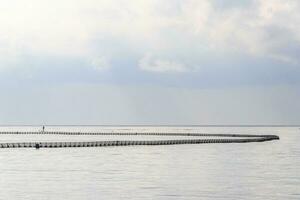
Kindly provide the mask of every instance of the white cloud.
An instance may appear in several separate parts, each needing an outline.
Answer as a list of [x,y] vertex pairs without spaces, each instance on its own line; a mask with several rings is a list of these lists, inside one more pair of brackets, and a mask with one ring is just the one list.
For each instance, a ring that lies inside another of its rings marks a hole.
[[110,61],[108,60],[109,59],[103,56],[98,56],[100,57],[95,57],[90,59],[90,63],[92,67],[96,70],[101,71],[109,69],[111,66]]
[[[140,55],[144,55],[148,52],[154,52],[161,57],[165,55],[175,55],[174,51],[181,53],[197,52],[199,48],[207,49],[212,55],[233,52],[240,52],[254,56],[266,57],[277,60],[298,62],[299,58],[285,51],[291,43],[300,46],[300,3],[296,0],[254,0],[247,6],[236,6],[232,3],[231,9],[216,8],[214,1],[206,0],[187,0],[183,1],[165,0],[133,0],[129,1],[113,0],[46,0],[42,1],[34,0],[14,0],[8,1],[0,0],[0,60],[10,58],[18,60],[19,55],[25,54],[74,57],[88,60],[100,50],[105,52],[117,46],[113,45],[103,47],[95,41],[100,40],[107,41],[117,39],[128,45],[128,49],[140,49]],[[151,61],[152,71],[168,71],[172,68],[176,71],[183,71],[186,67],[180,62],[171,58],[167,60],[161,59]],[[201,56],[197,55],[193,60],[201,59]],[[112,60],[119,55],[110,55]]]
[[139,65],[140,69],[147,71],[158,72],[186,72],[189,70],[187,66],[181,63],[170,60],[162,59],[157,59],[153,58],[150,54],[146,54],[139,62]]

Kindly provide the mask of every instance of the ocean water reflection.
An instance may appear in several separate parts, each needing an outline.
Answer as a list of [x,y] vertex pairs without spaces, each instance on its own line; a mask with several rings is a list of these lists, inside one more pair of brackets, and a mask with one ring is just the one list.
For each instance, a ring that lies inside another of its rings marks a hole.
[[[1,199],[103,199],[222,199],[300,199],[300,146],[298,142],[300,138],[300,129],[294,128],[262,127],[258,128],[252,127],[175,127],[180,131],[189,129],[196,132],[217,133],[273,134],[279,135],[281,140],[262,143],[236,144],[215,144],[156,146],[139,146],[91,148],[39,149],[0,149],[0,191]],[[151,129],[160,130],[160,127],[144,127],[143,130]],[[96,131],[97,127],[86,127],[82,128]],[[173,128],[163,127],[164,131]]]

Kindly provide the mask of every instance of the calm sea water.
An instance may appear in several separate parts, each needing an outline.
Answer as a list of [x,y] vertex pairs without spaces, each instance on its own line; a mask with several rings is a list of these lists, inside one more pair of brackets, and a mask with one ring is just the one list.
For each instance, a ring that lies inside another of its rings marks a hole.
[[[283,127],[166,127],[45,127],[49,130],[78,131],[125,131],[154,131],[218,133],[271,134],[279,135],[281,140],[262,143],[234,144],[204,144],[160,146],[138,146],[94,148],[73,148],[51,149],[0,149],[0,199],[14,200],[19,199],[70,199],[74,200],[93,199],[200,199],[214,200],[219,199],[277,199],[300,199],[300,129],[296,127],[291,128]],[[9,130],[40,130],[40,127],[0,127],[0,131]],[[0,136],[0,141],[15,141],[24,139],[14,135]],[[57,140],[51,136],[47,138],[38,138],[34,135],[29,135],[25,140]],[[79,138],[57,138],[61,140],[76,140]]]

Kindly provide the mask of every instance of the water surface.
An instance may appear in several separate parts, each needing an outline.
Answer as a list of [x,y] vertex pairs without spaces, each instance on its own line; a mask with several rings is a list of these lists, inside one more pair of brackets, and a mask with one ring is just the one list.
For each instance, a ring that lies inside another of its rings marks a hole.
[[[281,140],[261,143],[233,144],[204,144],[160,146],[130,146],[122,147],[42,149],[38,150],[32,149],[0,149],[0,191],[1,199],[72,199],[76,200],[87,199],[202,199],[214,200],[221,199],[300,199],[300,147],[299,143],[300,135],[300,128],[276,127],[45,127],[50,130],[77,131],[117,131],[141,131],[182,132],[223,133],[268,134],[278,134]],[[0,130],[37,130],[41,127],[1,127]],[[37,135],[30,135],[25,138],[31,140],[38,140]],[[15,141],[17,136],[9,135],[4,139]],[[52,140],[56,140],[55,136],[49,136]]]

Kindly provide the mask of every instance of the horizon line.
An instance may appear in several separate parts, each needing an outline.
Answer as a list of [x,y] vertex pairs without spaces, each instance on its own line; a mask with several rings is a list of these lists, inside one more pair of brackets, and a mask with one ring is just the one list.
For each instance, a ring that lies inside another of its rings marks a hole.
[[129,126],[136,127],[186,127],[299,127],[300,125],[300,124],[250,124],[227,124],[229,125],[223,124],[197,124],[199,125],[193,124],[0,124],[0,127],[4,127],[6,126],[10,127],[15,126],[19,127],[20,126],[76,126],[92,126],[97,127],[95,126],[104,127],[131,127]]

